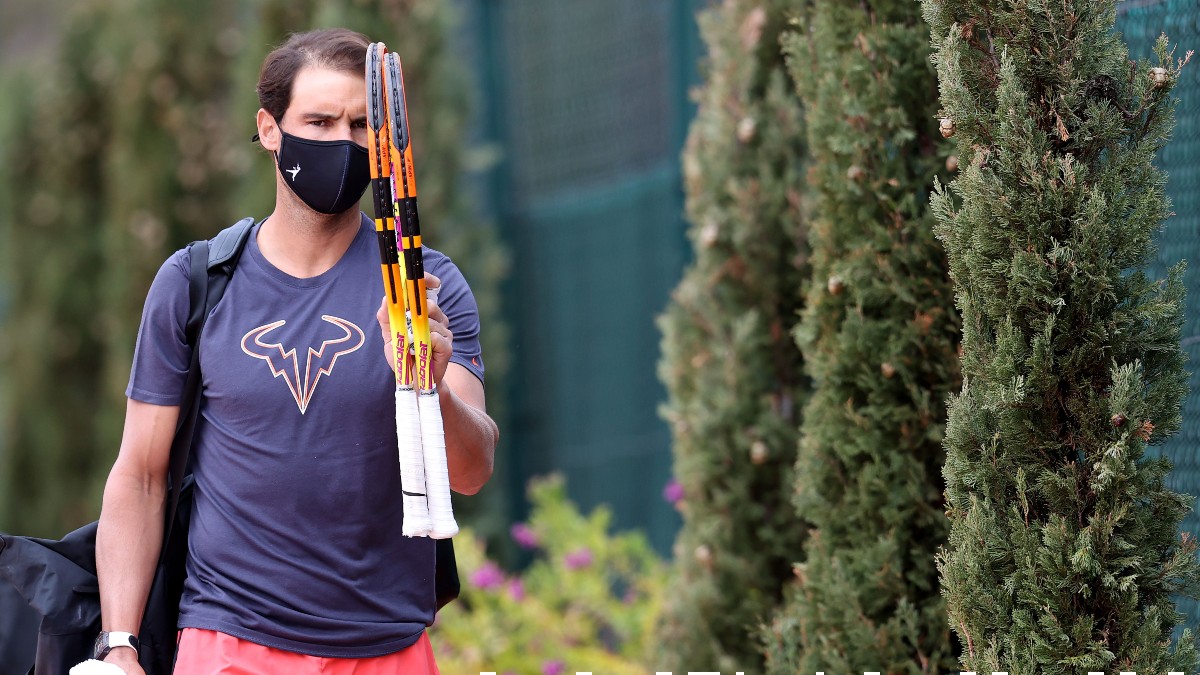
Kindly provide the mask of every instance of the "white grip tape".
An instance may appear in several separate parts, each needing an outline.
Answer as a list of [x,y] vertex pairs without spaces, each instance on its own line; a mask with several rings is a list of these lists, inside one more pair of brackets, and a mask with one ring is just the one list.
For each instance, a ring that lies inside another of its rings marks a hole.
[[403,514],[402,535],[411,537],[428,536],[431,526],[426,491],[424,460],[421,445],[421,423],[415,391],[409,387],[398,387],[396,391],[396,425],[403,496]]
[[435,539],[443,539],[452,537],[460,531],[454,517],[451,499],[444,430],[439,397],[435,388],[427,392],[422,392],[418,398],[422,441],[430,517],[432,521],[432,530],[430,536]]

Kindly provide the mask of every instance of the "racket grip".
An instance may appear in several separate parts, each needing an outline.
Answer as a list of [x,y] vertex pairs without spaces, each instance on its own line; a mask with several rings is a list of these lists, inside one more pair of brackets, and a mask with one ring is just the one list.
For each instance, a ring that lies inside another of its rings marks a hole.
[[421,393],[418,398],[421,427],[421,439],[424,457],[428,495],[429,510],[432,526],[430,536],[435,539],[444,539],[452,537],[460,531],[454,517],[451,499],[444,430],[439,397],[435,388]]
[[403,499],[403,514],[402,535],[410,537],[427,536],[432,528],[426,494],[426,481],[423,455],[421,445],[421,423],[416,395],[413,387],[397,387],[396,392],[396,424]]

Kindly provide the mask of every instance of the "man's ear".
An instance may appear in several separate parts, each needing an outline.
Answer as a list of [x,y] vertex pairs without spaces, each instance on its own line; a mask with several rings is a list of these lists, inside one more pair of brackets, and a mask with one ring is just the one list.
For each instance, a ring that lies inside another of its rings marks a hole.
[[279,150],[281,143],[281,131],[275,118],[268,112],[264,109],[260,108],[257,113],[256,119],[259,141],[264,149],[274,153]]

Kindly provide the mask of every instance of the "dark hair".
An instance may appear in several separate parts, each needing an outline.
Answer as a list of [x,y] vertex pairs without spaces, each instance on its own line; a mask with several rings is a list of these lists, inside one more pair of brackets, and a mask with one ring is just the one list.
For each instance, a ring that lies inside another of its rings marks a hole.
[[343,28],[332,28],[292,34],[284,43],[271,51],[264,61],[256,88],[260,105],[279,122],[290,105],[293,84],[297,73],[306,66],[315,66],[364,75],[369,40],[363,34]]

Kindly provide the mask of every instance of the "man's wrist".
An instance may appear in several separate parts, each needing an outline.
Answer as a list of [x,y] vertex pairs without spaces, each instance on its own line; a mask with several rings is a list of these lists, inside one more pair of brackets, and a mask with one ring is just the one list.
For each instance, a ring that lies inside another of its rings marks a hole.
[[107,662],[118,663],[123,661],[134,662],[138,661],[138,652],[131,647],[122,645],[112,648],[106,656],[101,660]]

